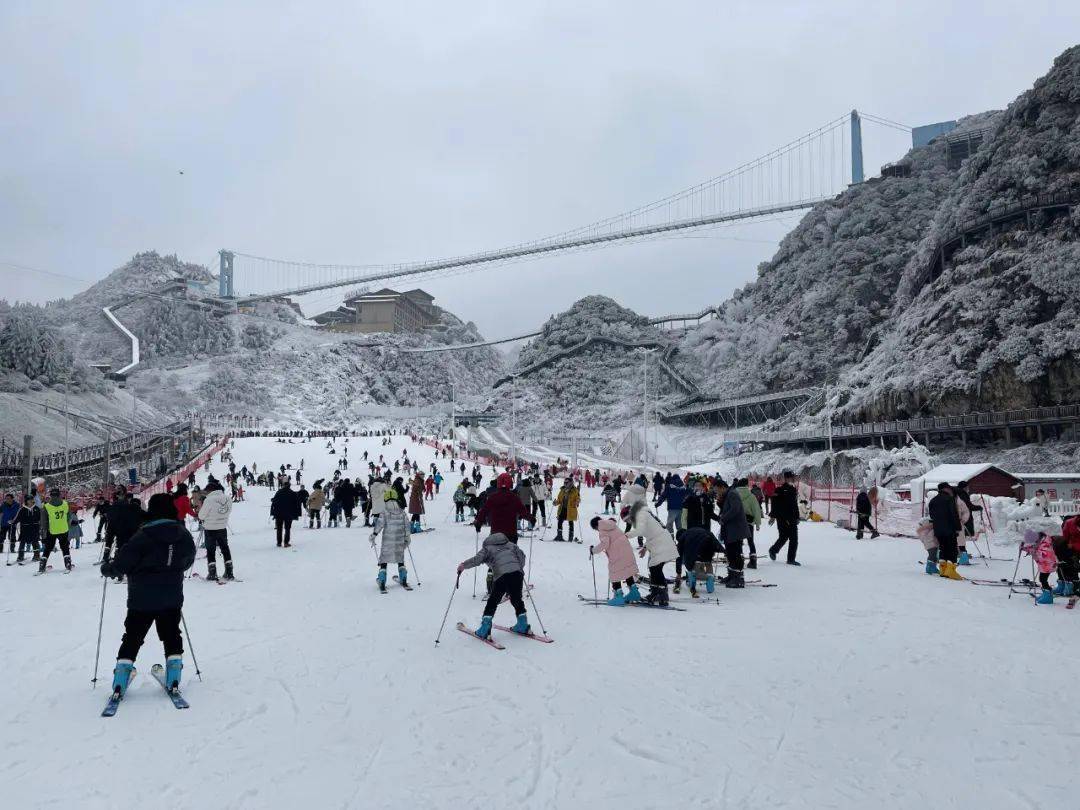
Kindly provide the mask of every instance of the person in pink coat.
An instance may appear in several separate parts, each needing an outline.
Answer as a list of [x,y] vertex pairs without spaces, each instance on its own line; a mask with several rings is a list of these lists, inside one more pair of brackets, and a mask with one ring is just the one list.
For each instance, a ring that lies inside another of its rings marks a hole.
[[1042,589],[1041,593],[1036,599],[1036,604],[1053,604],[1053,594],[1049,582],[1049,575],[1058,569],[1058,559],[1052,543],[1052,539],[1047,535],[1034,529],[1027,529],[1024,536],[1024,545],[1033,550],[1033,557],[1039,573],[1040,584]]
[[[625,533],[619,529],[617,522],[612,519],[603,519],[596,515],[590,522],[591,527],[598,532],[600,539],[596,545],[590,547],[590,554],[606,553],[608,560],[608,575],[614,594],[607,604],[619,606],[632,602],[640,602],[642,598],[635,581],[639,574],[633,549]],[[625,596],[622,589],[622,582],[626,583],[628,589]]]

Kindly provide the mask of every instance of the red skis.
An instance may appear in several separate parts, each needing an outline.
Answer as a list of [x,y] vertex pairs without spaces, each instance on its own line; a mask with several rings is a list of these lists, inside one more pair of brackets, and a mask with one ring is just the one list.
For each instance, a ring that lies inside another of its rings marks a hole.
[[474,631],[470,629],[462,622],[457,622],[457,629],[464,633],[485,644],[499,650],[505,650],[504,646],[490,638],[483,638],[477,635]]

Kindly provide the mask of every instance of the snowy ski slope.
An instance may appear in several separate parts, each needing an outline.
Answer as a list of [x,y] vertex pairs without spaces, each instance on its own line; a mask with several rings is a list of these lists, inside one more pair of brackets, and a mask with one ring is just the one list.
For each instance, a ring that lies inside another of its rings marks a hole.
[[[91,565],[101,546],[83,545],[74,574],[32,577],[30,567],[0,567],[0,631],[7,684],[0,701],[4,721],[0,756],[5,808],[135,808],[659,808],[974,808],[1067,807],[1075,797],[1075,643],[1080,610],[1034,607],[1028,598],[921,574],[921,546],[911,540],[858,541],[831,526],[803,524],[800,569],[764,560],[757,574],[780,587],[718,592],[720,602],[678,603],[686,613],[584,606],[575,595],[592,595],[587,520],[599,506],[598,490],[586,491],[582,516],[587,545],[526,542],[540,615],[554,645],[499,634],[506,651],[495,651],[453,630],[456,621],[478,624],[482,602],[472,598],[472,576],[462,576],[439,648],[433,642],[453,588],[455,564],[474,552],[475,533],[451,521],[450,495],[458,476],[449,476],[425,518],[436,530],[415,538],[414,591],[376,592],[374,558],[363,527],[294,531],[295,551],[276,549],[267,516],[270,491],[254,488],[234,511],[232,533],[237,575],[245,581],[223,586],[188,580],[185,612],[204,680],[186,655],[183,688],[192,708],[177,712],[147,674],[162,652],[152,632],[138,659],[139,676],[115,718],[101,719],[124,612],[123,587],[110,584],[105,612],[101,687],[90,690],[101,581]],[[333,474],[324,441],[290,445],[254,438],[236,442],[235,459],[262,468],[305,460],[305,483]],[[364,446],[379,455],[378,439],[350,439],[349,460],[356,475]],[[433,453],[396,437],[388,458],[408,447],[424,467]],[[1011,562],[964,571],[995,578],[1012,574]],[[513,620],[508,604],[497,613],[497,624]],[[597,561],[599,591],[605,591],[602,560]],[[762,547],[776,535],[766,527]]]

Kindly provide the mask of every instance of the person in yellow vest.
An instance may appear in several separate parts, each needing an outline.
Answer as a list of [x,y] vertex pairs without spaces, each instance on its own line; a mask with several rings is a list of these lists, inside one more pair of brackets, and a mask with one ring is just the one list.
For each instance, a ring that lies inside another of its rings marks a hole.
[[39,565],[39,574],[45,573],[47,566],[47,560],[59,541],[64,560],[65,568],[70,571],[72,567],[68,535],[69,529],[69,504],[62,498],[59,488],[51,488],[49,500],[42,506],[46,516],[45,528],[44,552]]

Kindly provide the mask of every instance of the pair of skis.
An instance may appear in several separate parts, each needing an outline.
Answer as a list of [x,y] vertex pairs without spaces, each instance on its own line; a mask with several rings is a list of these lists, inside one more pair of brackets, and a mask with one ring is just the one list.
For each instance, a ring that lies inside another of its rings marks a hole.
[[[154,664],[151,669],[151,674],[169,697],[176,709],[188,709],[190,705],[177,689],[169,689],[165,681],[165,668],[160,664]],[[101,717],[111,717],[115,715],[123,699],[118,692],[114,692],[109,698],[102,712]],[[128,684],[129,688],[136,675],[136,670],[132,670],[131,677]]]
[[[476,632],[470,629],[462,622],[458,622],[456,626],[458,630],[491,647],[498,650],[506,650],[505,646],[500,643],[491,637],[484,638],[476,634]],[[527,634],[518,633],[509,627],[501,625],[493,624],[492,628],[519,636],[532,639],[544,643],[553,643],[554,639],[548,636],[531,632]]]
[[643,608],[686,612],[686,608],[683,608],[670,605],[658,605],[649,603],[644,601],[636,602],[628,602],[624,605],[610,605],[607,600],[601,599],[590,599],[578,593],[578,597],[583,604],[594,605],[600,605],[618,607],[638,607]]
[[[408,591],[412,591],[413,587],[406,583],[401,583],[398,575],[394,575],[392,578],[394,582],[397,582],[404,589]],[[379,583],[379,592],[386,595],[389,591],[385,584]]]
[[237,583],[245,581],[234,577],[232,578],[228,578],[222,577],[211,579],[208,577],[204,576],[197,572],[193,572],[190,577],[194,579],[199,579],[209,583],[215,583],[219,585],[225,585],[229,583]]

